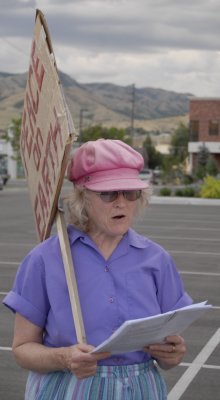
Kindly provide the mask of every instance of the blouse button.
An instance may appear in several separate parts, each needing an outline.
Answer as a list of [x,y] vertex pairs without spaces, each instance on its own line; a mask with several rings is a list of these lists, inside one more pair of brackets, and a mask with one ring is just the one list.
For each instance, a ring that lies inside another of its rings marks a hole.
[[110,297],[109,300],[110,303],[113,303],[114,302],[114,298],[112,297]]
[[109,272],[109,269],[106,265],[105,270],[105,272]]

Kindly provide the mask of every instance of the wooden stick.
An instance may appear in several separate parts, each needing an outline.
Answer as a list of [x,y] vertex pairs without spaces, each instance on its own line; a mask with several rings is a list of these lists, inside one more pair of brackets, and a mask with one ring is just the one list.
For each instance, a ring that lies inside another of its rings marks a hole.
[[56,216],[56,222],[58,235],[60,243],[61,250],[64,266],[66,278],[69,294],[74,323],[75,325],[77,339],[79,343],[86,343],[86,338],[83,321],[80,303],[78,293],[78,291],[74,268],[67,231],[66,226],[64,215],[62,211],[58,210]]

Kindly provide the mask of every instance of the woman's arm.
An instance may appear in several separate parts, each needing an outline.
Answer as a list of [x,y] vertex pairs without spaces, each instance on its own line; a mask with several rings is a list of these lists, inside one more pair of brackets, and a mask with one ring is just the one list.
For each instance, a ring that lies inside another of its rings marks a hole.
[[15,318],[13,346],[12,347],[13,353],[18,364],[23,368],[42,373],[46,373],[59,370],[64,370],[68,369],[80,379],[96,374],[97,362],[99,360],[109,357],[109,353],[90,354],[90,351],[95,347],[85,344],[79,344],[67,347],[54,348],[50,348],[42,344],[43,336],[43,329],[37,326],[17,313]]

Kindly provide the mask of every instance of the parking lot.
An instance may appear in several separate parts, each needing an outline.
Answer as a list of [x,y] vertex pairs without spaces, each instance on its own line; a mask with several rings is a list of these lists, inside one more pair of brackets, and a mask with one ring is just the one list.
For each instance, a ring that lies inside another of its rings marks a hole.
[[[186,204],[176,204],[175,200],[171,205],[166,199],[166,204],[153,199],[143,216],[136,222],[135,227],[138,231],[165,247],[173,256],[184,281],[185,287],[196,303],[207,299],[214,307],[184,332],[184,336],[188,351],[181,365],[172,370],[164,372],[168,386],[169,400],[219,400],[220,392],[220,288],[220,205]],[[37,242],[28,193],[24,182],[15,186],[8,184],[0,194],[0,300],[10,290],[18,265],[24,256]],[[23,400],[24,387],[27,373],[16,365],[11,354],[11,346],[13,330],[13,314],[0,304],[0,400]]]

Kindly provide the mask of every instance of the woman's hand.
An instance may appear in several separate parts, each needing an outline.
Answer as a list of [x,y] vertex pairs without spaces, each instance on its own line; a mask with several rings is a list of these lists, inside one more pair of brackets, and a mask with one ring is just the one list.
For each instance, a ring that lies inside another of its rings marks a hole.
[[19,365],[23,368],[41,373],[46,373],[54,371],[60,371],[68,369],[80,379],[96,374],[97,361],[109,357],[110,353],[105,352],[105,353],[92,354],[90,353],[94,347],[86,344],[77,344],[72,346],[55,348],[56,347],[48,347],[42,344],[43,338],[43,329],[31,322],[17,313],[15,319],[14,337],[12,346],[14,355]]
[[64,369],[70,370],[78,379],[82,379],[96,374],[97,365],[97,361],[106,358],[110,356],[110,353],[106,352],[94,354],[90,353],[94,347],[90,345],[84,344],[78,344],[70,347],[62,348],[60,349],[60,353],[62,358],[62,362]]
[[161,344],[152,344],[148,346],[144,347],[144,351],[148,352],[158,363],[161,368],[166,369],[172,368],[180,363],[186,351],[186,348],[184,340],[181,336],[175,335],[171,336],[169,336],[165,339],[165,343]]

